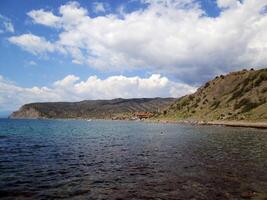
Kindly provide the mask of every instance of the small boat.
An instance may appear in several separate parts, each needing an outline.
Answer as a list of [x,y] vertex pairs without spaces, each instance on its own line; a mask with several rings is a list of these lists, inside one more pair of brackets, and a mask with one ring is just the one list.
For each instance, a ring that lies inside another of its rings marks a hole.
[[87,121],[92,121],[92,119],[88,119]]

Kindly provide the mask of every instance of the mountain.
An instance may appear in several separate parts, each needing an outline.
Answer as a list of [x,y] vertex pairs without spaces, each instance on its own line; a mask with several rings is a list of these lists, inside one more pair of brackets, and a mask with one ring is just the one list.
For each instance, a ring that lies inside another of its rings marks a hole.
[[246,70],[230,73],[226,75],[217,76],[212,80],[208,82],[201,87],[194,93],[180,98],[172,104],[159,115],[156,117],[159,119],[182,120],[201,121],[212,121],[216,120],[229,121],[241,121],[243,120],[248,121],[267,122],[267,69],[256,70],[252,69],[250,70]]
[[134,117],[137,112],[147,112],[154,113],[159,112],[164,109],[177,99],[171,98],[148,98],[124,99],[118,98],[120,99],[106,100],[87,100],[79,102],[60,102],[38,103],[24,104],[18,111],[14,112],[10,115],[10,118],[81,118],[104,119],[128,119]]
[[217,76],[212,80],[203,85],[193,94],[184,96],[178,99],[170,98],[151,98],[129,99],[97,100],[87,100],[79,102],[63,102],[33,103],[24,105],[17,111],[11,114],[10,118],[81,118],[104,119],[129,119],[135,117],[137,112],[143,112],[142,116],[148,112],[147,116],[151,117],[153,112],[153,119],[173,120],[177,121],[181,120],[192,121],[213,121],[217,120],[224,121],[240,121],[263,122],[267,122],[267,69],[254,70],[252,69],[235,72],[232,72],[226,75]]

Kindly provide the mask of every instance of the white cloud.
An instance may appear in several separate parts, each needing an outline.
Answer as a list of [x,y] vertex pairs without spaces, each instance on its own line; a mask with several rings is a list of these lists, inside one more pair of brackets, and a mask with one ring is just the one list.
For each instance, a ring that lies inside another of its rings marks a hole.
[[96,13],[105,13],[106,11],[106,9],[107,5],[101,2],[94,2],[93,5],[93,11]]
[[60,87],[64,88],[70,86],[71,86],[80,79],[78,78],[80,77],[77,77],[73,75],[69,75],[67,76],[63,79],[55,82],[54,84],[56,87]]
[[27,63],[29,66],[34,66],[38,64],[34,61],[32,60]]
[[8,39],[10,42],[17,45],[23,49],[36,55],[38,54],[42,54],[55,51],[55,45],[54,45],[45,39],[46,38],[41,37],[31,34],[22,34],[24,35],[17,36],[13,36]]
[[[217,0],[218,7],[224,8],[218,17],[208,17],[195,0],[142,0],[148,5],[146,9],[141,9],[130,13],[110,14],[93,18],[89,16],[87,10],[83,8],[76,2],[67,3],[59,8],[59,17],[61,24],[61,31],[58,36],[58,40],[53,44],[48,42],[48,46],[55,45],[57,50],[64,49],[72,58],[74,63],[87,64],[91,67],[101,70],[120,71],[148,70],[157,73],[171,74],[186,82],[196,82],[206,80],[217,74],[240,69],[247,66],[266,66],[267,60],[267,48],[266,44],[267,36],[267,15],[263,11],[267,5],[267,0]],[[27,43],[23,49],[29,49]]]
[[60,17],[55,16],[52,12],[48,11],[45,11],[42,9],[38,10],[33,10],[27,13],[28,16],[31,17],[34,23],[40,24],[53,27],[58,27],[60,25],[60,21],[61,21]]
[[87,18],[87,14],[88,14],[87,10],[84,8],[80,7],[79,3],[73,1],[63,5],[59,8],[59,12],[62,16],[61,17],[62,22],[64,26],[64,29],[72,29],[76,27],[77,25],[81,24],[84,20],[84,18]]
[[38,87],[26,88],[17,86],[15,83],[8,81],[1,76],[0,77],[0,110],[14,110],[19,108],[23,104],[33,102],[58,101],[78,101],[88,99],[110,99],[114,98],[153,97],[177,97],[194,92],[196,88],[186,84],[170,81],[169,79],[158,74],[154,74],[147,78],[118,76],[112,76],[105,79],[101,79],[96,76],[90,76],[86,81],[80,81],[79,77],[72,75],[67,75],[64,79],[53,82],[55,83],[50,87]]
[[224,8],[235,7],[239,5],[240,5],[240,1],[238,0],[218,0],[217,3],[220,8]]
[[12,23],[10,22],[4,22],[5,30],[8,32],[14,33],[15,29],[14,31],[14,27]]
[[4,77],[0,75],[0,110],[12,110],[16,109],[25,103],[41,101],[46,101],[59,100],[60,98],[57,94],[52,91],[49,88],[45,87],[37,88],[39,87],[26,88],[20,87],[16,85],[16,84],[5,79],[4,78]]
[[0,22],[1,20],[0,25],[0,33],[8,32],[12,33],[16,32],[15,31],[14,27],[10,19],[0,14]]

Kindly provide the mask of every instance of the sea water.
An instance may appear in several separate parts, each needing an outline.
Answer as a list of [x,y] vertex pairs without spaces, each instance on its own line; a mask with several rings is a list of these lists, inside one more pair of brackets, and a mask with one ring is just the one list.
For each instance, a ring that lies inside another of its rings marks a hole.
[[262,199],[267,198],[267,131],[258,129],[246,128],[235,128],[219,126],[201,126],[118,121],[45,120],[20,120],[0,119],[0,199],[167,199],[236,199],[249,198]]

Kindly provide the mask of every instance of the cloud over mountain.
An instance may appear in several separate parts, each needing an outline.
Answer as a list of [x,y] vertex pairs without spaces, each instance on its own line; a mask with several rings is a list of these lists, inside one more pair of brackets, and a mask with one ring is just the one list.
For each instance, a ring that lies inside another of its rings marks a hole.
[[58,101],[79,101],[87,99],[108,99],[117,98],[160,97],[177,97],[194,92],[196,88],[183,83],[177,83],[170,80],[169,79],[158,74],[154,74],[146,78],[135,77],[115,76],[111,76],[105,79],[101,79],[96,76],[90,76],[87,80],[83,81],[78,77],[73,75],[69,75],[62,79],[54,82],[52,86],[37,87],[27,88],[18,86],[14,83],[7,80],[2,76],[0,76],[0,110],[14,110],[23,104],[28,103],[35,102]]

